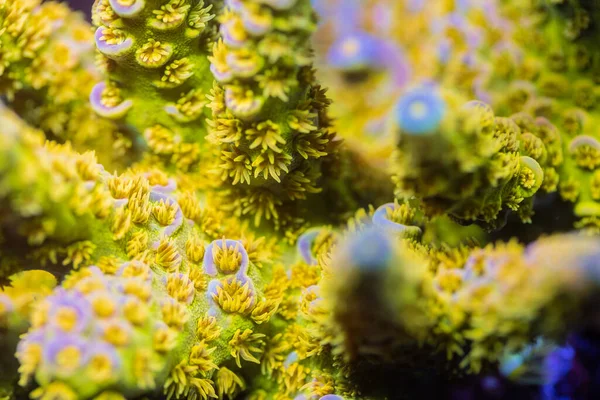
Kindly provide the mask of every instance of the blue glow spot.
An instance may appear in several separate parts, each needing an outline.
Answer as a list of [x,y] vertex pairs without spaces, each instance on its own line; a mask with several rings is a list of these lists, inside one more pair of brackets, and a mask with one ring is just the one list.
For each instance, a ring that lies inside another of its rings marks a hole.
[[390,241],[390,237],[380,230],[373,227],[369,227],[361,231],[349,239],[346,244],[352,264],[366,272],[375,272],[387,268],[389,262],[392,257],[392,244]]
[[445,114],[446,108],[446,104],[434,87],[430,86],[425,86],[410,91],[401,97],[397,105],[396,110],[397,121],[400,128],[404,133],[415,135],[431,133],[437,129]]
[[572,399],[573,392],[577,390],[577,379],[570,382],[567,376],[574,369],[576,351],[568,345],[564,347],[559,347],[554,351],[548,355],[544,361],[544,371],[546,379],[546,383],[542,387],[542,399],[555,400]]
[[383,68],[385,59],[385,53],[383,50],[386,46],[383,40],[364,32],[354,31],[342,36],[334,43],[327,56],[328,62],[335,68],[346,70],[358,70],[370,68]]

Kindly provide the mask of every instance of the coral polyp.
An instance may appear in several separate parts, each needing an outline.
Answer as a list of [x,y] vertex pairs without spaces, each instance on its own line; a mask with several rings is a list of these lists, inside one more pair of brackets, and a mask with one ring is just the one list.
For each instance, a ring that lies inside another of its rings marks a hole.
[[360,400],[364,399],[471,398],[593,399],[599,397],[600,324],[596,304],[600,291],[600,140],[597,127],[598,6],[584,1],[244,0],[95,0],[89,20],[63,3],[34,0],[0,0],[0,399]]

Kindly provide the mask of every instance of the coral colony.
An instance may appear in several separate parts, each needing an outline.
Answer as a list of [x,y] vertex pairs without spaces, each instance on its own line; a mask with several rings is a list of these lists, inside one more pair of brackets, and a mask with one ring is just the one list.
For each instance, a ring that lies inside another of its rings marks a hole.
[[386,399],[600,399],[600,159],[600,4],[579,0],[95,0],[90,22],[63,3],[37,0],[0,0],[0,399],[78,400],[165,399],[331,400]]

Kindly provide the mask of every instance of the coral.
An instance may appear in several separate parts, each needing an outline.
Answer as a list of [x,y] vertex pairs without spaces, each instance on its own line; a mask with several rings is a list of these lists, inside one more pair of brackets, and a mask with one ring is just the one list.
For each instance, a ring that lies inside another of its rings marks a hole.
[[178,0],[168,2],[152,1],[119,1],[97,0],[93,8],[93,21],[96,28],[94,36],[98,53],[97,58],[101,70],[107,79],[95,85],[90,95],[90,102],[96,113],[108,119],[117,121],[134,131],[138,141],[144,141],[154,158],[178,169],[187,170],[197,167],[203,151],[202,144],[206,135],[207,95],[212,85],[212,80],[207,78],[210,72],[207,56],[216,38],[215,13],[218,9],[213,2]]
[[544,119],[534,120],[518,115],[508,118],[495,116],[490,106],[477,100],[455,107],[453,98],[445,99],[438,89],[425,86],[407,92],[400,100],[397,106],[397,122],[400,132],[400,144],[395,155],[397,191],[397,196],[401,198],[417,197],[422,201],[425,212],[432,215],[445,213],[462,222],[478,222],[496,229],[503,224],[502,213],[509,209],[516,212],[525,223],[531,221],[533,196],[543,187],[548,192],[556,191],[556,184],[548,183],[548,175],[557,174],[553,167],[553,153],[562,154],[560,147],[552,152],[552,145],[560,138],[554,126]]
[[588,1],[359,0],[95,0],[90,24],[62,3],[27,0],[0,0],[0,383],[0,398],[95,399],[156,398],[176,399],[331,400],[440,398],[521,398],[516,394],[531,393],[544,399],[597,397],[600,353],[597,301],[600,291],[600,244],[598,237],[600,186],[597,122],[597,6]]
[[214,167],[224,182],[222,194],[228,209],[237,215],[252,214],[256,226],[264,219],[280,224],[280,214],[286,215],[286,205],[323,190],[318,183],[326,164],[334,158],[338,142],[330,128],[330,123],[326,111],[329,101],[325,96],[325,92],[315,81],[311,68],[309,37],[315,25],[314,14],[307,0],[268,3],[226,1],[226,10],[219,18],[222,39],[214,44],[211,58],[211,69],[217,83],[212,90],[210,107],[212,111],[208,140],[214,145],[216,156]]
[[[596,156],[598,139],[594,127],[596,116],[596,90],[597,48],[588,45],[597,34],[593,21],[598,10],[592,2],[557,2],[551,5],[546,5],[533,3],[525,8],[515,2],[507,2],[507,12],[510,16],[517,11],[529,12],[531,17],[524,20],[524,25],[515,31],[515,39],[522,48],[529,50],[521,62],[536,66],[526,88],[521,89],[525,106],[533,113],[541,114],[556,125],[560,133],[564,155],[556,161],[558,173],[558,191],[564,200],[573,204],[574,212],[579,219],[576,226],[596,232],[598,211],[596,183]],[[543,109],[536,110],[534,105],[546,103]],[[567,85],[563,85],[567,78]]]
[[118,164],[117,160],[128,155],[132,146],[130,138],[110,122],[98,118],[91,112],[87,94],[95,82],[100,80],[100,74],[94,67],[93,45],[89,25],[81,15],[73,12],[64,4],[52,2],[25,1],[3,1],[0,5],[0,94],[7,99],[10,106],[29,122],[46,132],[49,138],[63,142],[68,140],[81,151],[97,149],[102,160],[107,165]]

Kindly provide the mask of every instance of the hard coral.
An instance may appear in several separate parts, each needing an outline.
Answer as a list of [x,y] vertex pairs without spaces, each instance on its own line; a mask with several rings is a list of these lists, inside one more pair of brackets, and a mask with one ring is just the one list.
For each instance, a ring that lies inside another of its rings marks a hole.
[[[600,195],[600,147],[596,133],[596,6],[586,1],[425,1],[193,0],[95,0],[91,25],[63,4],[30,0],[0,1],[0,309],[0,394],[3,398],[76,399],[122,399],[126,398],[322,400],[443,398],[462,393],[499,398],[533,390],[546,399],[597,394],[598,336],[600,325],[594,305],[600,292],[600,243],[597,239]],[[575,223],[566,234],[536,217],[536,208],[555,202]],[[534,240],[522,233],[524,223],[537,228]]]

